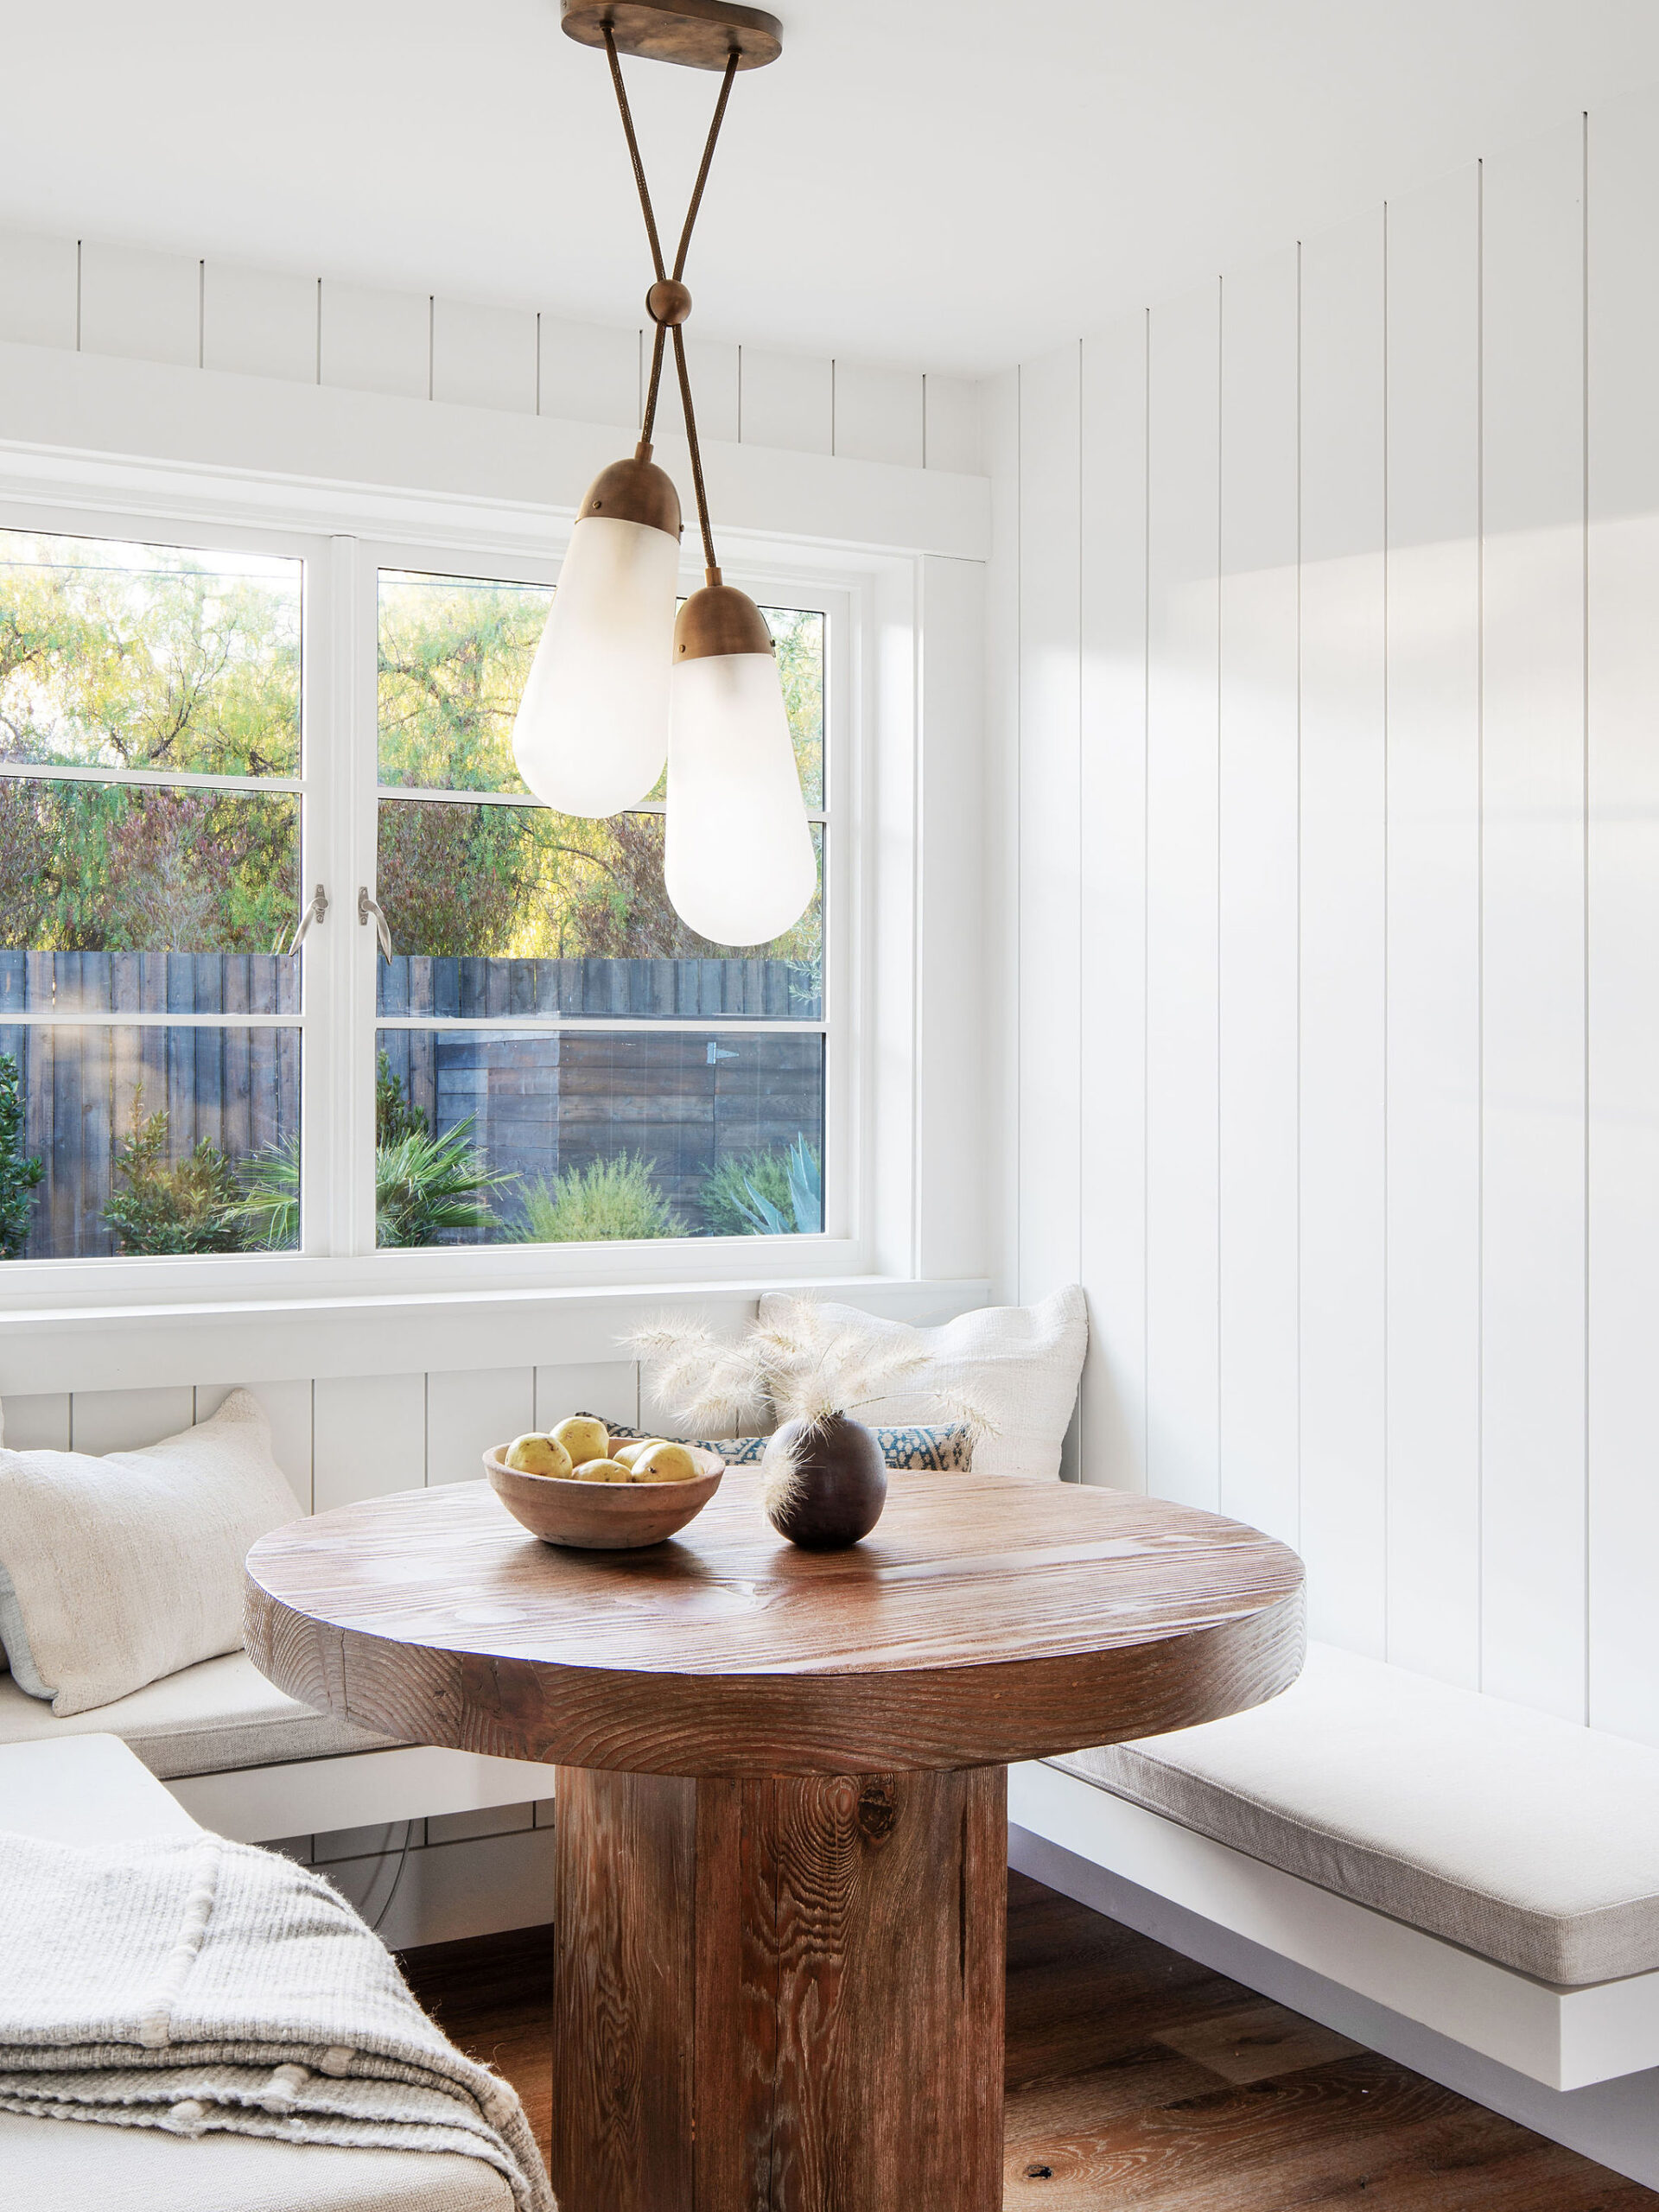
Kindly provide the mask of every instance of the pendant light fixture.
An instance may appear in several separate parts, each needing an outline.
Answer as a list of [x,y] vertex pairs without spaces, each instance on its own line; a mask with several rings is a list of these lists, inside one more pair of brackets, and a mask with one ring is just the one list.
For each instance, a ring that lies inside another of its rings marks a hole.
[[[563,29],[575,40],[606,51],[642,208],[655,274],[645,303],[655,332],[645,412],[636,455],[604,471],[585,496],[514,728],[514,754],[528,787],[551,807],[588,816],[613,813],[645,798],[668,761],[665,879],[671,902],[690,927],[715,943],[764,944],[787,930],[808,907],[817,886],[817,863],[770,634],[756,602],[722,581],[712,537],[683,336],[692,298],[683,279],[689,247],[735,73],[771,62],[781,50],[780,26],[769,14],[715,0],[562,0]],[[665,264],[620,67],[622,53],[721,72],[721,85],[671,273]],[[679,499],[671,480],[652,461],[652,434],[667,343],[671,336],[704,558],[705,582],[673,616],[680,528]]]

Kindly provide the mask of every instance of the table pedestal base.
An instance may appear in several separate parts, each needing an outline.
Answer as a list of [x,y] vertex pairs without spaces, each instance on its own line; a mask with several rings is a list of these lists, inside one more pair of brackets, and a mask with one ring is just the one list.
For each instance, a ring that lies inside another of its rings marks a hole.
[[722,1781],[558,1769],[551,2173],[563,2212],[1001,2212],[1006,1882],[1006,1769],[938,1773]]

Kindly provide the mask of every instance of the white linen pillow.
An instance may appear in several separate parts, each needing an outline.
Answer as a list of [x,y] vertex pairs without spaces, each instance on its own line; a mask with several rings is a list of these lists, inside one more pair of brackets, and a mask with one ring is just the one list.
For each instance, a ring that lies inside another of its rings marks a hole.
[[[929,1392],[938,1389],[971,1402],[995,1423],[995,1432],[975,1443],[974,1472],[1058,1478],[1062,1444],[1075,1406],[1088,1337],[1087,1300],[1080,1285],[1057,1291],[1034,1306],[978,1308],[936,1328],[918,1330],[838,1304],[818,1301],[818,1311],[834,1325],[860,1325],[880,1339],[914,1335],[929,1356],[929,1368],[902,1390],[858,1410],[857,1419],[873,1427],[934,1424],[952,1417]],[[787,1301],[780,1294],[765,1294],[759,1303],[761,1325],[778,1320]]]
[[144,1449],[95,1457],[70,1452],[0,1450],[0,1626],[18,1687],[51,1702],[60,1717],[92,1709],[202,1660],[242,1647],[243,1565],[252,1542],[304,1511],[271,1455],[268,1420],[257,1399],[238,1389],[208,1421]]

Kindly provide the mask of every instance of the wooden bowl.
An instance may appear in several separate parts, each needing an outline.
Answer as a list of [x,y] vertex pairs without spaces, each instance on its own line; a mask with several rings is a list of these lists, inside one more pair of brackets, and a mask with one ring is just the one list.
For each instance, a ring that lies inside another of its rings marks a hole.
[[524,1474],[505,1465],[504,1445],[483,1454],[483,1466],[493,1490],[515,1519],[544,1542],[583,1549],[628,1549],[658,1544],[684,1528],[715,1494],[727,1465],[716,1453],[694,1449],[691,1456],[705,1471],[692,1479],[670,1484],[603,1484]]

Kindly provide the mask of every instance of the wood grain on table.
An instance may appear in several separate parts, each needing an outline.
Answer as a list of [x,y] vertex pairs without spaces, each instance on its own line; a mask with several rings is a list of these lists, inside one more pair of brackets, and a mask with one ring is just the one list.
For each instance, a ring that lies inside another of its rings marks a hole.
[[671,1543],[635,1554],[564,1553],[525,1535],[481,1484],[409,1492],[296,1524],[261,1541],[249,1558],[248,1647],[263,1670],[293,1696],[405,1739],[583,1767],[711,1776],[893,1771],[990,1764],[1187,1726],[1260,1702],[1294,1679],[1302,1651],[1301,1564],[1279,1543],[1220,1517],[1108,1491],[958,1475],[901,1475],[874,1535],[844,1554],[802,1553],[774,1535],[760,1513],[758,1474],[734,1469],[707,1510]]

